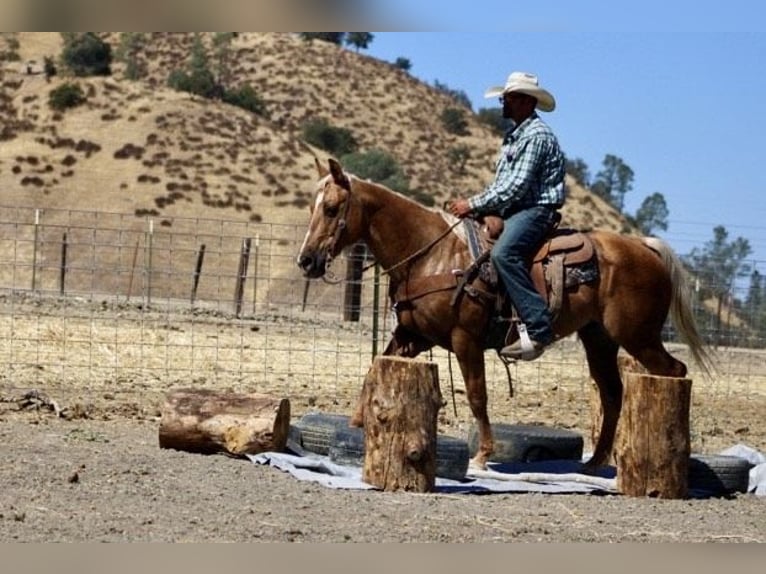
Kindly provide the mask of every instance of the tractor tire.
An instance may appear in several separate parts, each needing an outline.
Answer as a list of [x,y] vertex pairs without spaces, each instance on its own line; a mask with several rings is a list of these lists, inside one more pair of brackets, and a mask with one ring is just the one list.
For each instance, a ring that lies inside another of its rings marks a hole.
[[[488,461],[500,463],[535,462],[546,460],[581,460],[583,453],[583,439],[581,435],[573,431],[558,428],[532,425],[514,425],[498,423],[492,425],[495,449]],[[468,442],[470,456],[474,456],[478,449],[478,429],[475,424],[469,429]]]
[[302,448],[310,452],[323,455],[327,455],[330,447],[333,443],[336,429],[348,429],[350,418],[348,415],[321,413],[307,413],[294,425],[300,430],[301,442]]
[[749,483],[749,472],[753,465],[745,459],[737,456],[692,454],[690,458],[689,465],[688,485],[690,490],[698,490],[708,492],[714,495],[727,495],[736,492],[747,493]]
[[[463,480],[469,467],[468,444],[463,440],[458,438],[439,434],[437,438],[436,453],[436,476],[453,480]],[[337,464],[349,466],[362,466],[364,462],[365,441],[364,430],[360,428],[340,428],[336,430],[333,443],[329,449],[329,459]]]

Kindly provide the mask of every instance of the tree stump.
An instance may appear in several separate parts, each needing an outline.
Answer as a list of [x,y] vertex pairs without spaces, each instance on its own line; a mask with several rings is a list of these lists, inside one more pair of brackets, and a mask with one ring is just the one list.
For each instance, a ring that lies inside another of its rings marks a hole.
[[280,399],[257,393],[242,394],[224,393],[208,390],[185,389],[169,392],[161,410],[161,421],[159,431],[159,447],[205,454],[224,453],[235,456],[271,451],[284,451],[287,441],[290,419],[290,405],[288,399]]
[[626,373],[624,384],[622,409],[615,448],[615,457],[617,468],[617,487],[624,494],[637,497],[684,498],[688,495],[688,469],[690,452],[689,413],[691,398],[691,380],[683,378],[663,377],[640,373]]
[[352,424],[365,427],[365,453],[363,471],[363,481],[386,491],[403,490],[417,492],[430,492],[435,487],[437,423],[438,412],[443,404],[438,381],[438,367],[435,363],[400,357],[381,356],[376,358],[366,376]]

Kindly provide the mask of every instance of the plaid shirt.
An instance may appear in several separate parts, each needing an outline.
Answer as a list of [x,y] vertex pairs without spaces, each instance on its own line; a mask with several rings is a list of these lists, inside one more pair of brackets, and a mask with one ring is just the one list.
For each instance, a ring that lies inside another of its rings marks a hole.
[[563,204],[565,196],[564,180],[565,170],[565,160],[555,136],[551,130],[534,112],[528,119],[506,133],[496,165],[495,179],[483,192],[470,198],[469,202],[473,215],[497,214],[504,218],[522,209],[539,205],[545,205],[557,208]]

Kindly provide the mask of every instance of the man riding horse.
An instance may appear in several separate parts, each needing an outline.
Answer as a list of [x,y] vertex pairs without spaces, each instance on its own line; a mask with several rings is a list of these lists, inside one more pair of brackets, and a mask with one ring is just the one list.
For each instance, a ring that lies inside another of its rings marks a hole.
[[511,119],[513,123],[502,140],[494,181],[482,192],[467,199],[454,200],[447,208],[456,217],[498,215],[504,219],[504,229],[492,248],[491,257],[499,278],[519,316],[518,339],[500,350],[501,355],[510,359],[532,360],[540,356],[554,338],[548,306],[536,289],[528,271],[529,261],[560,217],[558,213],[565,199],[564,177],[565,173],[565,160],[553,131],[539,118],[535,110],[549,112],[555,110],[555,98],[539,85],[537,76],[523,72],[512,72],[504,86],[489,88],[485,94],[487,98],[499,96],[503,106],[503,117]]

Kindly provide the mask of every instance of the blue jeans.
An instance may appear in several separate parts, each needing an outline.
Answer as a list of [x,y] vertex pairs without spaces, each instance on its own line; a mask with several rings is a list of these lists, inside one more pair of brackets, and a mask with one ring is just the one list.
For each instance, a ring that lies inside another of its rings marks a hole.
[[551,316],[546,303],[535,288],[528,269],[529,263],[553,225],[556,215],[556,210],[543,206],[536,206],[519,211],[504,220],[504,229],[492,249],[491,258],[499,277],[521,320],[526,326],[530,338],[545,345],[550,343],[554,337],[551,325]]

